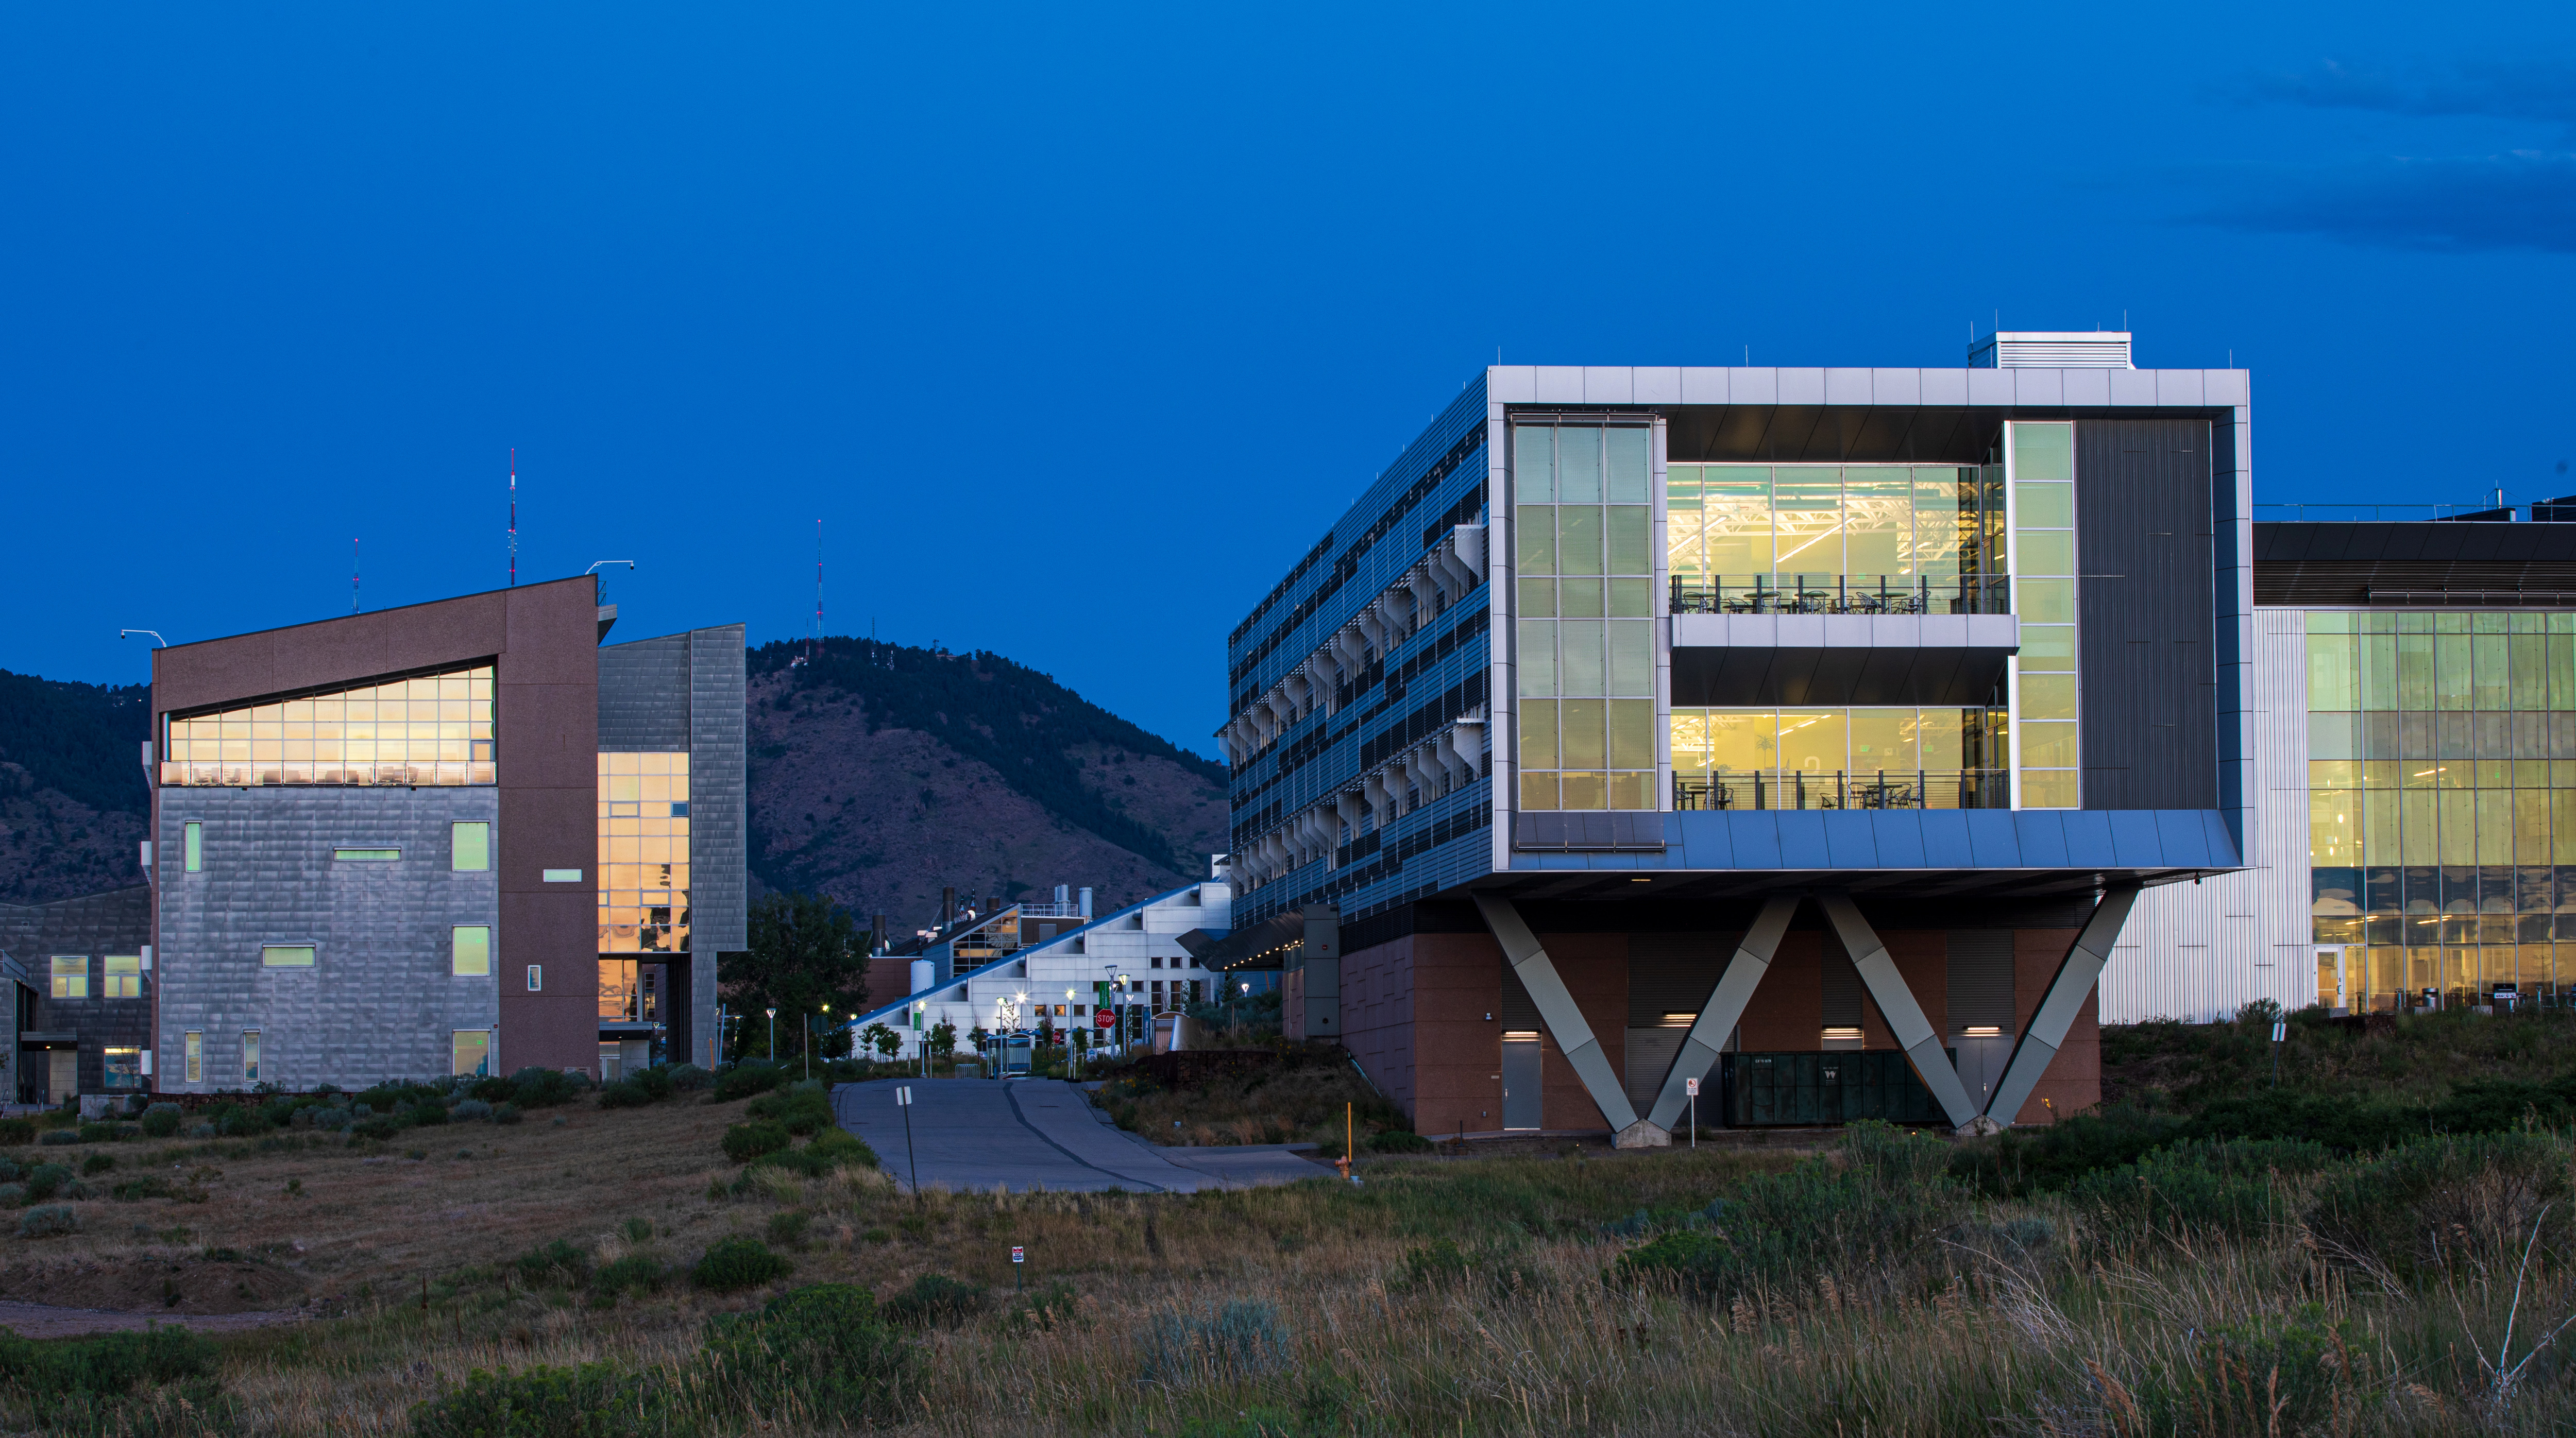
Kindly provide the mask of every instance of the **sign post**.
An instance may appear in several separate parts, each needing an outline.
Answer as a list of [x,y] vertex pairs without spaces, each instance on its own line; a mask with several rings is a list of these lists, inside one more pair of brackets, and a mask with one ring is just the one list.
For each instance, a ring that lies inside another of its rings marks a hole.
[[1024,1291],[1025,1287],[1024,1276],[1025,1251],[1022,1246],[1014,1245],[1011,1250],[1011,1261],[1014,1267],[1015,1281],[1015,1290]]
[[1700,1086],[1700,1079],[1696,1077],[1686,1079],[1686,1092],[1689,1098],[1689,1120],[1692,1132],[1690,1146],[1695,1151],[1696,1143],[1696,1100]]
[[907,1159],[916,1198],[919,1194],[917,1162],[910,1123],[909,1110],[913,1100],[910,1086],[906,1085],[896,1088],[896,1100],[904,1115],[907,1143]]
[[2286,1021],[2276,1021],[2272,1028],[2271,1038],[2272,1046],[2272,1086],[2277,1088],[2278,1082],[2279,1050],[2286,1037]]

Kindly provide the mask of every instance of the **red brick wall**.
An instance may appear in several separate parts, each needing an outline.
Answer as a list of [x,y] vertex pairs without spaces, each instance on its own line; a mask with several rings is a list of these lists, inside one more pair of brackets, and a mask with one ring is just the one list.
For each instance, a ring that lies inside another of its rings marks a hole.
[[[2047,1124],[2096,1106],[2101,1101],[2098,989],[2088,994],[2061,1047],[2014,1122],[2018,1124]],[[2014,959],[2017,1021],[2025,1030],[2078,935],[2077,929],[2016,931]]]
[[1499,944],[1485,933],[1418,934],[1408,940],[1414,997],[1409,1011],[1412,1045],[1408,1069],[1409,1107],[1417,1132],[1427,1135],[1497,1131],[1501,1126],[1499,1013],[1502,962]]
[[1811,1051],[1819,1048],[1822,1022],[1822,932],[1810,930],[1785,933],[1771,963],[1748,1002],[1739,1025],[1740,1047],[1748,1052]]
[[1412,981],[1414,936],[1406,936],[1342,958],[1339,1023],[1341,1039],[1373,1084],[1407,1114],[1413,1112],[1415,1070]]
[[[1541,935],[1542,945],[1600,1045],[1614,1076],[1624,1071],[1628,976],[1628,942],[1625,934]],[[1543,1125],[1550,1130],[1605,1129],[1610,1126],[1564,1054],[1555,1034],[1544,1034]],[[1492,1089],[1499,1103],[1499,1086]]]

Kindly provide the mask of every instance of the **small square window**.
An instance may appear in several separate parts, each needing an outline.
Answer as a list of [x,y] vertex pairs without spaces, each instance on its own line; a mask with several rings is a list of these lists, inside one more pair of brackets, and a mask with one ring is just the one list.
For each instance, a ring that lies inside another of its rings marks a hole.
[[132,998],[140,996],[141,955],[124,956],[110,955],[103,959],[104,998]]
[[526,971],[526,987],[529,992],[542,992],[543,982],[542,965],[528,965]]
[[487,1030],[452,1031],[451,1044],[452,1074],[456,1076],[487,1076],[489,1068],[491,1035]]
[[311,945],[263,945],[262,950],[263,967],[313,967],[316,963],[316,947]]
[[490,824],[486,822],[456,822],[451,825],[451,869],[456,872],[481,872],[490,869]]
[[103,1050],[103,1071],[105,1087],[111,1090],[141,1090],[144,1077],[141,1050],[137,1047],[108,1047]]
[[457,926],[452,929],[452,948],[451,974],[460,977],[486,977],[491,975],[491,929],[487,926]]
[[55,956],[51,958],[51,997],[55,999],[85,999],[89,997],[87,956]]

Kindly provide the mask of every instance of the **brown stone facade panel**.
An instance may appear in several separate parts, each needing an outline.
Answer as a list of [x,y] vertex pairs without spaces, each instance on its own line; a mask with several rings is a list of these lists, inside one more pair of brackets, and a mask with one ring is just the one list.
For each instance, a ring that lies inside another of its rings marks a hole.
[[1427,1136],[1498,1131],[1501,1125],[1499,1022],[1502,959],[1498,943],[1487,933],[1416,934],[1410,941],[1414,993],[1411,1011],[1412,1116],[1416,1131]]
[[590,968],[592,993],[588,998],[554,995],[554,965],[547,968],[548,992],[542,995],[512,994],[505,988],[500,1001],[499,1065],[509,1072],[533,1066],[598,1073],[598,1021],[596,999],[596,959]]
[[1822,1021],[1822,932],[1814,930],[1794,930],[1783,935],[1773,961],[1749,999],[1739,1026],[1741,1050],[1749,1052],[1811,1052],[1820,1048]]
[[[514,893],[505,889],[500,897],[500,931],[495,939],[501,970],[500,1012],[505,1059],[509,1067],[595,1068],[597,1060],[597,925],[595,892],[586,884],[561,886],[567,893]],[[543,990],[531,994],[525,982],[528,965],[542,966]]]
[[1949,983],[1947,937],[1943,931],[1913,931],[1880,936],[1905,985],[1921,1009],[1933,1032],[1947,1040],[1950,1033],[1948,1009]]
[[[520,609],[557,632],[540,647],[548,659],[558,657],[586,636],[595,649],[596,629],[592,581],[577,579],[467,596],[154,650],[155,713],[192,710],[243,699],[349,683],[378,676],[499,656],[511,643],[510,612]],[[572,627],[568,617],[578,612],[581,623]]]
[[506,788],[579,790],[595,803],[598,778],[597,683],[515,683],[507,677],[514,667],[512,655],[501,657],[501,679],[496,686],[497,779]]
[[[2049,1124],[2097,1106],[2101,1102],[2098,988],[2087,996],[2059,1051],[2013,1122],[2020,1124]],[[2076,929],[2034,929],[2015,932],[2014,957],[2017,1024],[2026,1029],[2079,934]]]
[[[1628,973],[1628,942],[1625,934],[1540,935],[1541,944],[1602,1048],[1613,1074],[1624,1072]],[[1544,1043],[1543,1124],[1546,1129],[1596,1130],[1609,1128],[1609,1123],[1564,1055],[1558,1035],[1546,1034]]]
[[1410,1114],[1414,1110],[1415,1082],[1413,967],[1414,936],[1406,936],[1349,955],[1342,959],[1340,1013],[1343,1042],[1371,1082],[1398,1108]]

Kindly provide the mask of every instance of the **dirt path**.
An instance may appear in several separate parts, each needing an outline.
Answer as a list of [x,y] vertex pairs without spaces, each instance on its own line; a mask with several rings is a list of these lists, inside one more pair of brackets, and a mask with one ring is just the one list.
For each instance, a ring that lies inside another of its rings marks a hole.
[[152,1325],[181,1326],[204,1332],[221,1332],[301,1320],[308,1315],[298,1310],[200,1315],[82,1309],[13,1301],[0,1301],[0,1325],[28,1338],[58,1338],[119,1331],[139,1331]]

